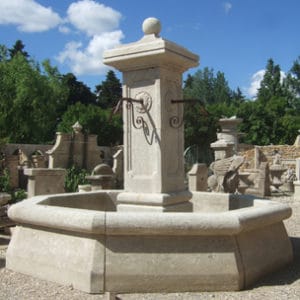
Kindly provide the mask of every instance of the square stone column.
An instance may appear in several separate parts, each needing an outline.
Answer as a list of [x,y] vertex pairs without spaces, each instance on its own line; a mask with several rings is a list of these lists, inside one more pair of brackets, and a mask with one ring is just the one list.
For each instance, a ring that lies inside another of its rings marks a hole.
[[124,132],[124,184],[125,192],[118,196],[119,210],[136,209],[149,209],[165,211],[169,209],[175,209],[174,204],[178,205],[188,201],[190,197],[190,193],[184,190],[184,168],[183,103],[175,100],[182,100],[182,73],[190,68],[198,65],[199,57],[184,48],[162,38],[158,36],[160,29],[160,24],[157,19],[149,18],[144,21],[143,28],[145,36],[137,42],[121,46],[104,53],[104,63],[114,67],[123,72],[123,110]]

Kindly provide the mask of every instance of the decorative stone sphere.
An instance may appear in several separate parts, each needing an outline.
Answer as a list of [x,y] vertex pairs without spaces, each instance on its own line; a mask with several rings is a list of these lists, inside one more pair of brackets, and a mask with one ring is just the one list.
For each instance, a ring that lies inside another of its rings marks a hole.
[[154,36],[158,36],[161,30],[161,25],[160,21],[156,18],[152,17],[145,19],[142,26],[143,31],[145,35],[154,34],[156,35]]

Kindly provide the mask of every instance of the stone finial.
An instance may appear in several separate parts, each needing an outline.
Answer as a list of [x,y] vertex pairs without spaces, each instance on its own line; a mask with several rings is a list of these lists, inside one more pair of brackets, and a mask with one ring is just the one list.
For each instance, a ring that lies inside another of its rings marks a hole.
[[82,129],[82,128],[81,124],[77,121],[72,127],[75,133],[81,133]]
[[148,17],[150,18],[145,19],[142,26],[143,31],[145,35],[155,34],[153,35],[158,36],[161,30],[161,25],[160,21],[156,18],[152,17]]

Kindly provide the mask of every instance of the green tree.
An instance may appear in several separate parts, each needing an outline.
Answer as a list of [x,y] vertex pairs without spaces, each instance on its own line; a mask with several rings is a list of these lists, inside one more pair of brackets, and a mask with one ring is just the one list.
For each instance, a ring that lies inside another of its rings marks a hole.
[[257,97],[259,101],[263,101],[261,102],[266,103],[273,97],[279,97],[283,96],[283,89],[281,81],[281,69],[279,65],[275,65],[273,60],[269,59],[266,66],[266,70],[263,79],[260,84],[260,88],[259,88]]
[[11,59],[17,55],[18,54],[19,54],[23,55],[26,59],[29,58],[29,54],[24,50],[25,46],[21,40],[17,40],[13,46],[13,47],[8,50],[10,55],[10,57]]
[[67,105],[72,105],[78,102],[82,103],[83,104],[96,104],[96,96],[95,94],[91,92],[90,88],[86,86],[83,82],[77,80],[76,76],[72,73],[68,73],[62,76],[62,80],[63,84],[67,87],[69,92],[67,100]]
[[106,79],[105,81],[104,81],[100,84],[96,86],[96,88],[97,100],[101,108],[105,109],[114,107],[118,104],[117,103],[122,96],[122,88],[121,84],[119,80],[116,76],[114,72],[111,70],[107,72]]
[[213,70],[206,67],[202,70],[198,70],[193,76],[188,75],[184,83],[184,98],[199,99],[206,105],[224,102],[228,104],[230,103],[231,97],[232,92],[225,77],[224,73],[218,71],[215,75]]
[[7,61],[9,56],[8,54],[9,52],[6,46],[4,45],[0,45],[0,62]]
[[287,76],[284,81],[284,85],[285,91],[289,100],[289,105],[294,109],[300,112],[300,55],[294,62],[292,67],[288,73]]
[[207,112],[204,106],[200,103],[197,103],[193,105],[185,105],[184,117],[184,121],[185,147],[193,145],[200,145],[204,147],[209,148],[210,143],[216,140],[217,122],[216,118],[212,115]]
[[215,102],[213,90],[214,88],[214,79],[215,81],[213,69],[210,69],[206,67],[202,70],[198,70],[193,76],[189,76],[187,81],[185,81],[184,90],[183,88],[184,98],[188,99],[188,98],[201,100],[204,104],[208,104],[213,103]]
[[60,88],[58,88],[59,83],[55,86],[46,74],[42,74],[39,67],[32,61],[28,61],[22,53],[18,53],[9,60],[0,61],[0,108],[1,112],[0,119],[0,138],[6,138],[8,142],[23,143],[44,143],[52,141],[56,130],[57,120],[59,116],[57,111],[58,101],[63,102],[63,94]]
[[[245,132],[244,141],[248,143],[261,145],[276,144],[283,144],[292,143],[297,133],[295,127],[300,125],[295,113],[296,112],[295,107],[289,97],[291,88],[287,88],[287,80],[283,81],[281,77],[281,70],[279,65],[275,65],[273,60],[269,59],[266,66],[266,70],[260,87],[258,91],[258,95],[256,101],[241,106],[239,110],[239,116],[243,118],[242,131]],[[292,126],[292,121],[296,122],[294,126]]]
[[235,106],[238,109],[239,106],[246,101],[246,99],[239,87],[238,87],[236,91],[232,91],[231,94],[231,104]]
[[67,110],[62,117],[62,120],[58,126],[58,130],[62,132],[72,132],[72,126],[77,120],[83,126],[83,130],[85,133],[96,134],[98,135],[98,145],[116,145],[122,143],[122,122],[121,117],[117,115],[111,116],[110,112],[99,107],[94,105],[85,105],[79,102],[76,103],[76,104],[69,106]]
[[218,71],[214,80],[213,85],[213,91],[214,99],[213,103],[223,103],[230,104],[231,98],[231,91],[228,84],[227,79],[226,81],[225,76],[223,72]]

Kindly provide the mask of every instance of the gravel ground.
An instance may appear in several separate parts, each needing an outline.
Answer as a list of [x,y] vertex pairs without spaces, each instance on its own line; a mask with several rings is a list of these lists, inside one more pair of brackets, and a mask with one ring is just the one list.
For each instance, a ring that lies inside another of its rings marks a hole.
[[[116,299],[128,300],[151,300],[153,299],[158,300],[185,299],[189,300],[208,299],[268,299],[276,300],[287,299],[300,299],[300,202],[294,201],[292,197],[283,196],[285,197],[273,197],[274,200],[290,204],[293,210],[293,214],[291,218],[285,221],[286,227],[294,248],[294,260],[293,264],[282,270],[264,278],[247,290],[236,292],[213,292],[185,293],[157,294],[118,294]],[[115,299],[112,295],[107,294],[103,295],[92,295],[81,292],[74,289],[70,286],[62,286],[54,283],[41,280],[5,269],[5,256],[7,247],[9,240],[9,235],[0,232],[0,299],[16,299],[20,300],[37,299],[56,299],[60,300],[79,299],[111,299]]]

